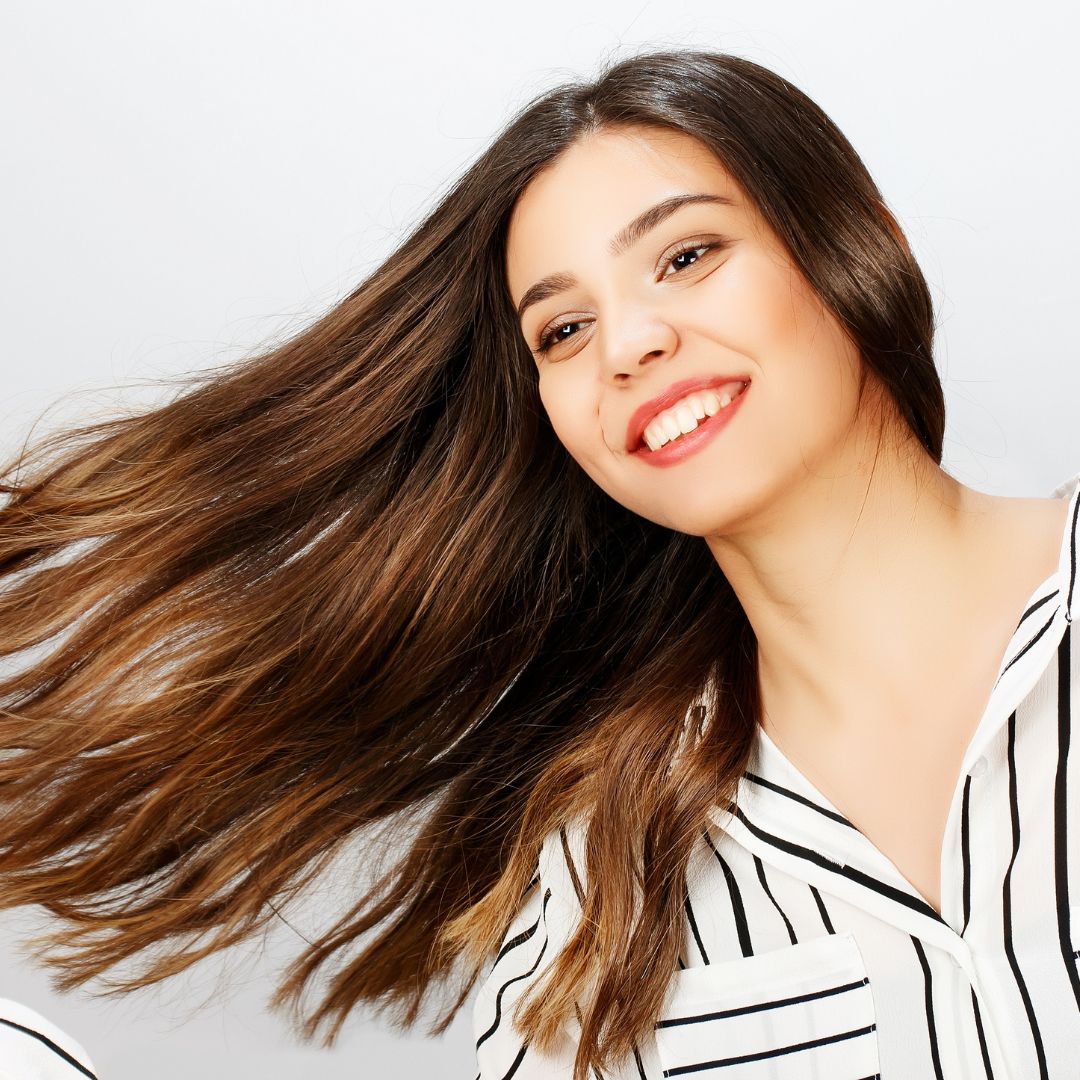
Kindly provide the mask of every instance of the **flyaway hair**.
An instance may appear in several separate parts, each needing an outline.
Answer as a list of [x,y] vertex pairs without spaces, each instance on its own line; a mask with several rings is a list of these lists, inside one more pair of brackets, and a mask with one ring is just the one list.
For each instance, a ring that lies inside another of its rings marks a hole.
[[[65,990],[133,961],[140,968],[112,986],[119,993],[158,982],[261,930],[349,844],[390,844],[394,855],[284,973],[272,1004],[296,1007],[318,976],[327,989],[299,1022],[303,1036],[332,1042],[354,1006],[369,1005],[410,1026],[435,988],[448,988],[434,1033],[446,1029],[496,947],[533,873],[543,836],[577,814],[588,814],[586,916],[520,1023],[542,1046],[578,1004],[583,1021],[575,1077],[624,1058],[657,1013],[677,957],[686,863],[710,805],[733,797],[758,717],[755,639],[736,597],[701,538],[670,531],[629,512],[596,487],[558,442],[538,398],[536,369],[510,303],[505,270],[505,230],[517,197],[574,142],[600,129],[641,124],[689,133],[711,149],[786,245],[793,261],[857,344],[884,416],[940,462],[945,406],[931,351],[934,318],[926,283],[897,225],[853,148],[818,106],[778,74],[733,55],[677,49],[641,54],[539,95],[514,117],[388,258],[338,304],[290,339],[245,360],[190,376],[158,406],[43,437],[3,468],[0,523],[0,783],[0,907],[40,905],[57,918],[42,958]],[[690,704],[709,686],[699,738],[682,738]]]

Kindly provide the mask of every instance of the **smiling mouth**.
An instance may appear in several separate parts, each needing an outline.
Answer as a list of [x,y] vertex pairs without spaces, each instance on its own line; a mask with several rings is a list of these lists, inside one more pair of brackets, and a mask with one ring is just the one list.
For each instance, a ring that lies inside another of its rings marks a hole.
[[[672,432],[655,426],[655,418],[646,425],[636,447],[632,453],[655,453],[677,444],[683,439],[691,435],[718,415],[722,413],[745,392],[749,384],[749,380],[743,380],[740,385],[729,387],[725,386],[723,391],[718,393],[710,387],[687,396],[697,398],[697,407],[691,409],[695,423],[689,431]],[[663,442],[658,441],[661,436],[665,436]],[[649,435],[655,444],[650,445]],[[696,415],[700,411],[702,416]]]

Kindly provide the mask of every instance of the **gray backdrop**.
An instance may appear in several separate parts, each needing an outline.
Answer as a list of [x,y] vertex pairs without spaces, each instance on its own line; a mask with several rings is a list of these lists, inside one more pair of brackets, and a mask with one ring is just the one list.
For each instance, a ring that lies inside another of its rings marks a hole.
[[[516,107],[541,89],[641,46],[700,46],[732,51],[770,66],[801,86],[829,112],[860,151],[906,231],[933,289],[939,316],[937,356],[948,399],[947,468],[965,483],[1000,494],[1042,495],[1080,468],[1074,253],[1078,247],[1076,101],[1073,74],[1077,14],[1047,0],[1015,5],[764,0],[672,4],[550,0],[542,6],[392,4],[376,12],[358,3],[263,0],[79,3],[7,2],[0,14],[0,99],[3,105],[0,295],[3,316],[0,448],[7,454],[31,432],[153,397],[138,381],[234,356],[295,330],[342,296],[391,249]],[[441,1041],[396,1033],[377,1018],[356,1017],[334,1053],[298,1044],[263,1006],[278,968],[303,942],[280,923],[267,940],[204,964],[188,977],[122,1001],[56,993],[18,951],[33,913],[0,914],[0,996],[15,997],[49,1016],[85,1045],[106,1080],[338,1077],[474,1077],[468,1007]],[[348,881],[348,865],[292,919],[303,934],[329,916]]]

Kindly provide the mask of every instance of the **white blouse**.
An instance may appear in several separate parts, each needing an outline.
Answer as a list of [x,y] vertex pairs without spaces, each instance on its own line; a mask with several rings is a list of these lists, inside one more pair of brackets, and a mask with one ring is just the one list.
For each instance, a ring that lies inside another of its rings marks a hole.
[[21,1003],[0,997],[0,1080],[95,1080],[96,1075],[91,1061],[85,1050],[70,1036],[44,1017]]
[[[649,1080],[685,1076],[713,1080],[1078,1080],[1080,1073],[1080,732],[1072,733],[1072,713],[1080,700],[1080,645],[1071,633],[1076,579],[1079,473],[1050,492],[1070,502],[1057,570],[1034,590],[1001,660],[994,688],[965,754],[947,818],[941,856],[941,916],[878,849],[805,778],[758,726],[751,763],[740,780],[737,806],[716,808],[689,865],[682,954],[655,1030],[621,1071],[602,1080]],[[534,879],[474,1002],[473,1024],[479,1080],[556,1080],[569,1078],[580,1027],[571,1021],[556,1052],[542,1055],[513,1028],[507,1015],[527,985],[561,949],[579,917],[583,866],[581,825],[556,831],[545,840]]]

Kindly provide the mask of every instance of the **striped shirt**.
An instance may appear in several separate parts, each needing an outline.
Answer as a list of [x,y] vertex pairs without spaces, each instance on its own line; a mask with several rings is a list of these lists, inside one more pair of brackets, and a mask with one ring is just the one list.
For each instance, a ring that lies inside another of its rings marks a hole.
[[[1080,1067],[1080,732],[1072,733],[1072,710],[1080,698],[1080,646],[1071,631],[1077,570],[1078,473],[1050,493],[1070,502],[1057,570],[1032,593],[1002,659],[990,698],[966,750],[946,821],[941,858],[941,914],[910,884],[891,861],[793,766],[760,726],[735,805],[714,808],[689,864],[682,951],[662,1013],[625,1068],[605,1080],[657,1080],[661,1077],[806,1080],[1078,1080]],[[580,915],[584,832],[577,822],[546,837],[532,882],[474,1001],[473,1024],[479,1080],[556,1080],[570,1076],[580,1025],[571,1020],[556,1050],[543,1055],[514,1029],[507,1015],[528,984],[562,948]]]
[[9,999],[0,998],[0,1080],[95,1080],[95,1073],[90,1059],[85,1050],[73,1039],[50,1021],[23,1004]]

